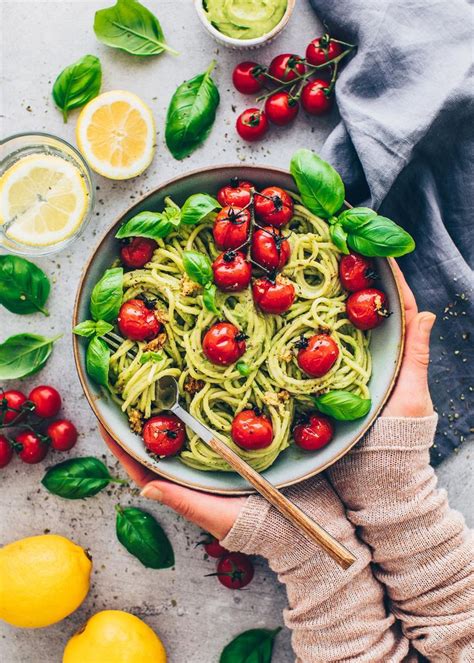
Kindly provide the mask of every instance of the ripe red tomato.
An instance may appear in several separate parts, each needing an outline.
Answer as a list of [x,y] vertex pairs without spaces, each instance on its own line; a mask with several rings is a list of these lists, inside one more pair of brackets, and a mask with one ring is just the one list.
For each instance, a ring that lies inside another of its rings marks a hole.
[[306,112],[312,115],[324,115],[331,109],[332,105],[333,95],[325,92],[328,90],[329,83],[327,81],[320,79],[316,79],[307,83],[303,88],[301,95],[301,102],[303,107]]
[[45,385],[41,385],[34,388],[30,393],[27,399],[34,404],[34,408],[33,412],[39,417],[44,418],[51,418],[57,415],[61,407],[61,397],[58,391],[53,387]]
[[259,140],[264,136],[268,129],[268,121],[264,111],[257,108],[249,108],[241,113],[237,119],[236,124],[236,129],[241,138],[250,142]]
[[368,330],[378,327],[390,314],[388,310],[388,300],[386,294],[379,290],[374,288],[363,289],[350,295],[346,303],[346,309],[348,318],[355,327],[362,330]]
[[17,435],[15,439],[15,447],[21,460],[28,464],[35,464],[44,459],[48,452],[49,448],[48,444],[44,440],[44,439],[34,432],[24,431]]
[[249,210],[231,206],[223,208],[217,215],[214,222],[213,231],[214,240],[219,249],[236,249],[242,246],[248,239],[251,216]]
[[20,422],[24,417],[25,412],[21,409],[27,400],[26,396],[21,392],[17,390],[0,391],[0,423],[5,425]]
[[281,270],[287,264],[291,252],[289,243],[284,237],[280,229],[272,226],[267,226],[255,231],[252,237],[252,258],[261,266],[270,270]]
[[184,445],[186,436],[184,424],[174,415],[161,414],[153,417],[145,423],[142,434],[145,446],[152,453],[160,457],[167,457],[179,453]]
[[268,278],[264,277],[255,280],[252,287],[252,291],[255,304],[265,313],[280,315],[287,311],[293,304],[295,297],[295,289],[293,285],[278,276],[274,282]]
[[339,265],[339,276],[342,284],[345,289],[351,292],[355,292],[366,288],[370,288],[377,277],[373,260],[364,256],[354,253],[342,256]]
[[280,227],[285,225],[292,219],[294,211],[294,206],[293,201],[288,193],[279,187],[274,186],[270,186],[255,194],[255,215],[264,224]]
[[290,81],[305,73],[306,68],[302,59],[300,56],[293,54],[280,54],[272,60],[268,70],[271,76],[272,76],[280,81],[285,82]]
[[309,376],[315,378],[321,377],[327,373],[335,363],[339,355],[339,348],[336,342],[331,337],[326,334],[317,334],[308,338],[302,337],[295,346],[299,348],[297,359],[299,367]]
[[138,299],[132,299],[123,303],[120,309],[117,322],[120,331],[123,336],[129,339],[137,341],[149,341],[155,338],[161,330],[161,323],[157,320],[154,310],[154,303]]
[[334,427],[331,421],[325,416],[316,413],[310,415],[307,420],[296,425],[293,430],[293,436],[296,444],[302,449],[310,451],[320,449],[327,445],[333,439],[334,433]]
[[230,589],[241,589],[250,583],[254,575],[254,568],[251,559],[243,553],[237,552],[231,552],[220,559],[217,565],[217,576],[222,585]]
[[219,559],[225,555],[229,553],[229,551],[223,547],[215,537],[208,535],[208,539],[199,543],[202,543],[207,554],[211,557]]
[[264,74],[265,68],[255,62],[249,61],[245,61],[238,64],[233,71],[232,78],[233,84],[236,89],[243,94],[253,94],[261,90],[266,81]]
[[325,35],[325,36],[312,40],[308,45],[306,51],[306,58],[307,62],[313,65],[321,65],[333,59],[342,53],[342,48],[340,44],[329,38]]
[[236,177],[234,177],[230,180],[230,184],[223,187],[217,192],[217,199],[222,207],[230,206],[242,208],[246,206],[251,201],[251,189],[255,187],[251,182],[244,180],[240,180]]
[[252,270],[251,264],[247,260],[242,252],[229,250],[218,256],[212,265],[214,278],[214,282],[219,289],[226,292],[236,292],[241,291],[248,287],[251,278]]
[[11,444],[6,436],[0,434],[0,468],[7,466],[11,460],[13,455],[13,449]]
[[265,112],[268,119],[277,126],[285,126],[294,120],[298,114],[299,106],[298,100],[292,97],[287,91],[281,91],[275,93],[268,97],[265,103]]
[[231,437],[235,444],[244,449],[251,450],[262,449],[271,445],[273,438],[273,429],[271,420],[262,414],[260,410],[256,408],[257,409],[243,410],[234,417],[231,427]]
[[50,440],[52,448],[58,451],[68,451],[76,444],[78,436],[77,430],[73,423],[65,419],[61,419],[53,422],[46,428],[46,433]]
[[132,269],[140,269],[151,260],[154,252],[157,247],[157,243],[153,238],[133,237],[131,241],[123,246],[120,251],[121,260],[125,267]]
[[202,346],[204,354],[211,363],[218,365],[226,366],[236,362],[246,351],[246,335],[239,330],[235,325],[227,322],[221,322],[213,325],[206,333],[203,339]]

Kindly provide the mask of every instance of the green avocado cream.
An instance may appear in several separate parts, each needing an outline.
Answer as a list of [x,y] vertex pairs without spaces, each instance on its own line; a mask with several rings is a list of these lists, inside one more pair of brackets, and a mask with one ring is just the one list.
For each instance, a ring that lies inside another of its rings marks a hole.
[[242,39],[251,39],[263,36],[271,31],[281,20],[287,8],[287,0],[203,0],[203,6],[212,25],[223,34],[233,38]]

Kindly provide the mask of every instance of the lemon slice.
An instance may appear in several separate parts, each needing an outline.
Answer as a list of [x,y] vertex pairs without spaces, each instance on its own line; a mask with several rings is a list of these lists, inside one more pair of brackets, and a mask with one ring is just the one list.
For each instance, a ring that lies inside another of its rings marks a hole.
[[31,154],[20,159],[5,172],[0,181],[0,224],[6,224],[6,236],[11,240],[30,246],[49,246],[63,241],[74,234],[83,221],[88,209],[89,196],[85,181],[79,169],[72,163],[58,156],[42,154]]
[[76,130],[77,143],[81,152],[93,170],[108,178],[118,180],[132,178],[142,173],[150,164],[154,155],[155,133],[155,126],[151,110],[137,95],[126,91],[117,90],[104,93],[95,98],[86,105],[79,115]]

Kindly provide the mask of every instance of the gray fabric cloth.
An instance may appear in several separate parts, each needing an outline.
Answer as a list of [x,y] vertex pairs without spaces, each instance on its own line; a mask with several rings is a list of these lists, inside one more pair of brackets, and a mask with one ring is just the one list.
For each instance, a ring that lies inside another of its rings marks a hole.
[[431,461],[436,465],[469,436],[469,409],[473,411],[473,373],[474,221],[473,217],[474,111],[472,67],[473,26],[470,6],[462,0],[310,0],[319,18],[327,24],[329,33],[358,46],[357,52],[343,68],[336,86],[336,96],[341,120],[328,138],[320,154],[341,173],[347,188],[347,199],[353,204],[371,206],[406,228],[415,238],[418,247],[414,253],[400,260],[400,264],[416,296],[420,308],[434,311],[438,317],[433,333],[430,383],[440,422]]

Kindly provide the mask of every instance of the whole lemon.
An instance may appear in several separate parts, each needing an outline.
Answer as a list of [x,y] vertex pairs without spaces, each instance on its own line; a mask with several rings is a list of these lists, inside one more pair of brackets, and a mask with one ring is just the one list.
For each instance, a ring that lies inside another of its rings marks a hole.
[[69,641],[65,649],[63,657],[63,663],[166,663],[166,653],[163,645],[153,630],[139,618],[127,612],[116,610],[106,610],[93,615],[87,622]]
[[88,593],[92,563],[83,549],[66,538],[58,535],[40,535],[26,538],[13,542],[0,549],[0,618],[14,626],[34,628],[49,626],[63,619],[79,607]]

